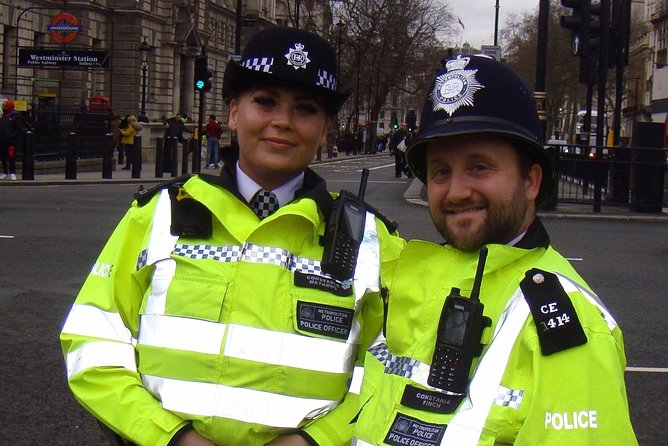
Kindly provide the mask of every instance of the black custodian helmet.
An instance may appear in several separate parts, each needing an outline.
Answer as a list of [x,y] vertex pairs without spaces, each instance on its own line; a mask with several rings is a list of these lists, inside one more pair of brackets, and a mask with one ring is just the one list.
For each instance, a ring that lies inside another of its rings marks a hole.
[[486,56],[459,56],[446,62],[436,75],[423,109],[418,134],[411,142],[406,152],[407,163],[416,177],[426,184],[426,151],[429,141],[456,136],[482,134],[503,136],[513,141],[516,148],[526,154],[531,160],[540,164],[544,173],[536,203],[539,207],[549,202],[556,192],[557,176],[553,160],[544,148],[542,132],[534,98],[519,77],[504,64]]
[[350,94],[338,91],[337,82],[338,70],[336,53],[333,48],[325,39],[308,31],[285,27],[270,27],[253,35],[243,50],[240,61],[230,61],[226,68],[223,81],[222,95],[226,101],[253,85],[266,83],[293,86],[311,91],[324,100],[327,110],[335,115]]

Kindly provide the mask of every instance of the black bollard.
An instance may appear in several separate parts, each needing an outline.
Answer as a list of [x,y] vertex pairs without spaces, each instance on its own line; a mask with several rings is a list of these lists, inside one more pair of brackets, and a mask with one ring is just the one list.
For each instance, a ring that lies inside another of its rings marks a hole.
[[164,146],[165,142],[164,138],[159,137],[156,141],[155,164],[155,178],[163,178],[164,168],[164,158],[165,148]]
[[187,141],[184,141],[183,145],[182,158],[182,165],[181,174],[183,175],[187,175],[188,173],[188,145]]
[[34,143],[33,134],[31,131],[27,131],[24,136],[23,156],[22,173],[22,180],[34,180]]
[[113,163],[113,153],[114,149],[113,144],[113,135],[110,133],[105,134],[103,154],[102,169],[102,179],[112,179]]
[[132,153],[132,157],[131,176],[133,178],[141,178],[142,158],[142,153],[141,155],[142,148],[142,144],[141,137],[135,135],[134,141],[134,145]]
[[66,152],[65,179],[72,180],[77,180],[77,165],[76,144],[77,140],[75,132],[70,132],[66,139],[67,147]]
[[178,139],[175,137],[171,137],[170,140],[171,167],[171,172],[170,170],[171,177],[178,177]]

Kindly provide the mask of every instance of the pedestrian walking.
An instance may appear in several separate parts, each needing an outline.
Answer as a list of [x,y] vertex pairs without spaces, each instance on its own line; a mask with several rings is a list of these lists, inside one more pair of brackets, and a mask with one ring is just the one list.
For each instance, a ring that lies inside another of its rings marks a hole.
[[[107,243],[71,309],[61,333],[69,385],[78,400],[105,425],[128,442],[144,445],[350,445],[365,351],[382,327],[382,281],[404,244],[385,217],[366,211],[363,203],[327,191],[325,181],[308,167],[347,95],[337,91],[337,57],[329,42],[307,31],[276,26],[256,33],[247,43],[239,62],[229,61],[223,80],[223,98],[229,102],[229,128],[238,135],[238,148],[230,148],[220,175],[196,174],[185,176],[140,194]],[[338,219],[344,213],[351,221]]]
[[485,445],[637,445],[630,419],[624,377],[626,363],[622,333],[612,314],[562,255],[551,246],[549,236],[536,213],[536,207],[548,202],[556,191],[557,175],[551,158],[545,149],[534,98],[519,78],[506,65],[484,56],[458,57],[450,61],[437,73],[421,116],[420,132],[407,149],[407,161],[417,177],[426,185],[431,218],[445,240],[445,245],[411,240],[403,251],[388,289],[385,338],[380,337],[368,353],[353,444],[357,446],[410,444],[417,438],[421,444],[468,446]]

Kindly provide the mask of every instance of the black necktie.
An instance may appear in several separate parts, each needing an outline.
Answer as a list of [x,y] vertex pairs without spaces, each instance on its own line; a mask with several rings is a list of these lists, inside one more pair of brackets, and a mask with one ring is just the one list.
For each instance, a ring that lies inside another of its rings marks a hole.
[[279,207],[279,203],[277,197],[273,192],[260,189],[254,196],[251,200],[250,204],[255,213],[257,214],[260,219],[263,219],[274,213]]

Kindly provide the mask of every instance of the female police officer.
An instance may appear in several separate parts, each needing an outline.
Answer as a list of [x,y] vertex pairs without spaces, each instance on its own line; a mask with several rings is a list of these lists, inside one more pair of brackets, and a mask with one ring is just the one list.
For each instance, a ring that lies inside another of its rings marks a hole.
[[336,204],[334,196],[326,191],[324,181],[307,167],[319,145],[324,143],[331,117],[347,97],[337,90],[336,54],[326,41],[306,31],[275,27],[256,33],[244,50],[240,63],[230,62],[224,76],[223,97],[230,102],[229,128],[238,133],[238,157],[227,160],[220,177],[201,175],[183,178],[139,196],[104,248],[70,312],[61,334],[70,388],[78,400],[108,427],[132,443],[151,445],[178,445],[345,444],[350,442],[351,425],[357,406],[355,366],[382,324],[380,273],[404,245],[380,220],[367,212],[353,273],[345,277],[329,274],[323,267],[326,222]]

